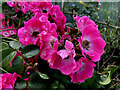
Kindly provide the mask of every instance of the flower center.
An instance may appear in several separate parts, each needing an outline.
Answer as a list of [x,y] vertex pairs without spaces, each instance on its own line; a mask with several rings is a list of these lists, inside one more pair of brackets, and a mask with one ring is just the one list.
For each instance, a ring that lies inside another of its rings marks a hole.
[[33,31],[32,36],[37,37],[37,34],[39,34],[39,32],[34,32]]
[[46,13],[47,13],[47,10],[44,10],[41,12]]
[[51,48],[54,49],[54,44],[56,40],[56,39],[53,38],[52,41],[50,41]]
[[13,31],[10,31],[10,34],[13,34]]
[[89,42],[86,40],[85,39],[82,43],[82,45],[83,49],[84,49],[88,50],[89,46]]
[[49,16],[48,20],[52,23],[54,23],[54,21],[50,15]]
[[8,35],[8,33],[3,33],[6,35]]

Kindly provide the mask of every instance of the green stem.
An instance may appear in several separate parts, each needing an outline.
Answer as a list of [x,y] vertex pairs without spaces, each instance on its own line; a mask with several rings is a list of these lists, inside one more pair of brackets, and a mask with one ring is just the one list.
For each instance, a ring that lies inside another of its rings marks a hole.
[[10,28],[12,29],[8,29],[0,30],[0,32],[10,30],[14,30],[19,28]]
[[6,42],[10,42],[11,41],[3,40],[2,38],[2,41]]
[[7,71],[0,67],[0,69],[6,73],[9,73]]
[[16,41],[18,41],[18,40],[8,37],[1,37],[4,39],[8,39]]

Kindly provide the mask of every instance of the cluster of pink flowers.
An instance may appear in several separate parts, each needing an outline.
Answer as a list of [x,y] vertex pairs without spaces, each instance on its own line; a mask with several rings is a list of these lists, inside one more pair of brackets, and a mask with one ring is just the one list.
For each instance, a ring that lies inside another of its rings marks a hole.
[[[71,42],[72,40],[72,38],[70,34],[70,30],[69,26],[67,29],[67,33],[69,33],[69,34],[65,34],[65,30],[64,29],[66,21],[66,19],[62,12],[60,11],[60,7],[56,5],[56,6],[49,2],[38,2],[40,3],[34,2],[32,2],[30,3],[31,7],[31,11],[34,12],[34,17],[31,18],[31,19],[24,23],[25,26],[19,29],[18,32],[18,36],[20,41],[24,46],[30,44],[34,44],[40,46],[40,57],[48,62],[50,67],[51,68],[60,70],[63,74],[68,75],[70,75],[71,79],[71,82],[84,82],[85,79],[92,77],[94,70],[95,64],[92,62],[96,62],[99,61],[101,56],[104,52],[105,42],[101,37],[100,33],[98,29],[98,25],[95,24],[94,21],[90,20],[87,16],[84,16],[80,18],[77,15],[74,19],[76,20],[77,24],[77,26],[82,34],[82,37],[76,37],[76,35],[74,35],[74,40],[75,38],[76,42]],[[77,50],[76,45],[75,43],[79,44],[80,50],[82,53],[82,57],[81,57],[77,60],[75,60],[75,58],[78,54],[75,51]],[[57,36],[60,35],[61,31],[62,33],[61,39],[58,39]],[[90,60],[88,59],[86,55],[90,56]],[[59,46],[61,47],[59,50]],[[79,38],[78,40],[76,39]]]
[[7,29],[11,29],[15,28],[14,25],[9,26],[9,19],[6,23],[4,19],[5,18],[4,14],[0,14],[0,22],[1,20],[0,24],[0,34],[1,34],[6,37],[8,37],[12,35],[16,35],[17,31],[18,30],[11,30],[1,31],[2,30]]
[[12,89],[13,90],[14,89],[14,85],[17,78],[17,77],[21,77],[21,76],[15,73],[13,73],[13,76],[11,73],[8,73],[4,74],[0,74],[0,90],[5,89]]
[[66,23],[66,18],[60,10],[60,7],[57,5],[52,5],[52,3],[48,0],[50,2],[45,2],[47,1],[43,0],[43,2],[34,2],[34,0],[32,2],[28,2],[30,0],[27,0],[27,2],[26,1],[22,2],[16,2],[8,1],[7,3],[10,7],[14,7],[16,12],[20,11],[19,10],[23,12],[25,14],[27,13],[25,12],[31,11],[35,17],[39,18],[44,15],[48,17],[48,19],[51,23],[55,23],[57,26],[57,30],[61,33],[63,34],[65,32],[64,30]]
[[[19,28],[17,34],[19,38],[20,43],[24,46],[31,44],[37,45],[40,47],[40,51],[36,58],[39,56],[48,62],[50,67],[51,68],[59,70],[65,75],[69,75],[71,78],[71,82],[76,82],[74,83],[82,82],[86,81],[84,80],[93,76],[95,64],[93,63],[99,61],[101,56],[104,52],[104,48],[106,44],[104,40],[101,37],[100,32],[98,29],[98,25],[95,24],[94,21],[91,20],[86,16],[81,17],[77,16],[73,18],[76,20],[77,26],[79,30],[77,31],[82,33],[82,36],[76,35],[71,34],[72,29],[68,27],[67,26],[67,30],[65,30],[66,21],[66,17],[64,15],[60,10],[60,8],[58,5],[54,5],[53,6],[51,2],[14,2],[8,1],[10,2],[7,2],[10,7],[14,7],[16,11],[20,10],[24,13],[28,12],[29,10],[33,13],[33,17],[24,23],[24,27]],[[7,31],[3,31],[1,32],[3,36],[10,36],[3,33],[5,32],[10,32],[11,30]],[[11,84],[8,85],[8,87],[14,87],[13,82],[10,81]],[[8,28],[13,28],[14,26],[9,27],[7,24]],[[14,34],[16,34],[16,30],[15,32],[12,30]],[[6,75],[8,74],[4,74],[7,79]],[[15,78],[13,81],[17,80]],[[1,74],[0,78],[1,76],[4,77]],[[9,65],[12,65],[12,61],[11,64]]]

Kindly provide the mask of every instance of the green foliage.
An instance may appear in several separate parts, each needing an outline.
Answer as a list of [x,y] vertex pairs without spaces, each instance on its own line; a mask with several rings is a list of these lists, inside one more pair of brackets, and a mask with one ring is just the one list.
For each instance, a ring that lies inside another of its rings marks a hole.
[[24,70],[24,61],[22,57],[20,56],[18,56],[14,59],[12,67],[15,72],[19,74],[23,72]]
[[47,75],[40,72],[38,72],[39,76],[43,79],[49,79],[49,77]]
[[[18,52],[14,51],[12,50],[14,49],[9,48],[7,49],[2,50],[2,62],[1,62],[3,67],[5,67],[9,64],[16,54]],[[9,51],[9,52],[8,53],[8,51]]]
[[111,76],[110,78],[111,72],[109,70],[108,75],[107,77],[107,75],[103,75],[101,76],[101,80],[104,80],[99,82],[101,85],[106,85],[110,83],[111,81]]
[[11,41],[9,44],[12,48],[17,50],[23,45],[18,41]]
[[36,89],[42,89],[42,90],[46,88],[46,84],[45,81],[43,81],[37,73],[32,73],[32,75],[30,77],[31,79],[28,84],[28,88],[31,90]]
[[25,46],[21,51],[21,52],[25,57],[29,58],[36,55],[40,52],[40,50],[39,46],[36,46],[32,44]]

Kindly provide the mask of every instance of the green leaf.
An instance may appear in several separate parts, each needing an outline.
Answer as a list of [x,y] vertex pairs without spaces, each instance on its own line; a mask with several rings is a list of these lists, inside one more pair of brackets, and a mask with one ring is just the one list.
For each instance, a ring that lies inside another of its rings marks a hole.
[[0,51],[5,49],[9,48],[7,43],[3,42],[1,42],[0,45]]
[[23,44],[19,44],[21,43],[17,41],[11,41],[9,44],[12,48],[18,50],[22,45]]
[[49,88],[48,86],[48,90],[62,90],[60,89],[65,90],[65,86],[61,83],[57,81],[54,81],[50,86]]
[[21,78],[17,78],[16,82],[15,83],[15,89],[19,90],[23,90],[26,86],[26,84],[25,80],[24,80]]
[[31,89],[32,90],[35,88],[36,90],[36,88],[41,90],[45,90],[46,86],[46,84],[40,77],[37,73],[32,73],[30,77],[31,80],[28,82],[28,86],[29,90]]
[[29,58],[36,55],[40,52],[40,47],[32,44],[26,46],[22,49],[21,53],[24,54],[25,57]]
[[23,72],[24,70],[24,61],[22,57],[20,56],[18,56],[14,59],[13,64],[12,66],[14,71],[19,74]]
[[13,51],[13,50],[9,48],[10,49],[4,49],[2,52],[2,66],[5,67],[9,64],[10,64],[11,61],[15,56],[17,52],[18,51]]
[[37,72],[42,79],[49,79],[49,77],[47,75],[40,72]]
[[106,79],[102,82],[100,81],[99,83],[102,85],[106,85],[110,83],[111,81],[111,79],[110,75],[111,71],[109,71],[108,74],[109,74],[107,78],[106,76]]
[[88,86],[95,89],[96,87],[97,89],[97,85],[99,80],[99,74],[98,76],[97,71],[94,71],[94,73],[92,77],[87,79],[86,81],[88,85],[86,86]]
[[111,77],[113,73],[120,68],[120,64],[119,66],[112,68],[111,73]]

